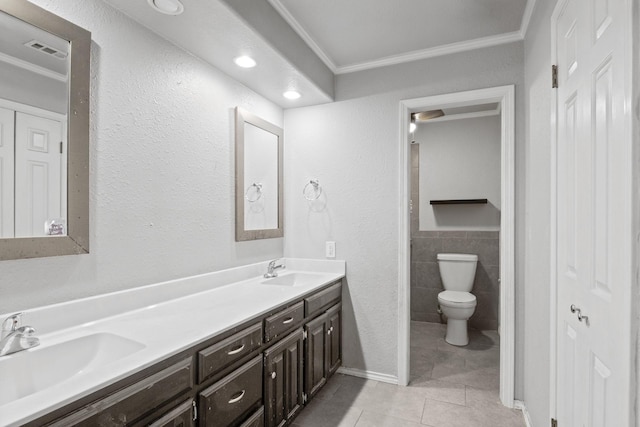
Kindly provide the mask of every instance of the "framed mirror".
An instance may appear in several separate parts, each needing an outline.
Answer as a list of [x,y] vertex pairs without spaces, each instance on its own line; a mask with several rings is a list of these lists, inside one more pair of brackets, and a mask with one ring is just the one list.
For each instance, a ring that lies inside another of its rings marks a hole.
[[235,142],[236,164],[236,241],[242,241],[281,237],[283,236],[283,130],[257,116],[237,107],[235,112],[236,120],[236,138]]
[[0,9],[0,78],[0,260],[18,259],[89,253],[89,94],[91,33],[25,0],[1,0]]

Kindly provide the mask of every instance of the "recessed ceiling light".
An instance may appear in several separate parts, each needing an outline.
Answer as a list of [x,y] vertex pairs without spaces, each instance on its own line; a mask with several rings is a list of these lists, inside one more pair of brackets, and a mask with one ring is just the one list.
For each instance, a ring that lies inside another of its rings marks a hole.
[[184,12],[184,5],[178,0],[147,0],[148,4],[155,10],[161,13],[169,15],[178,15]]
[[284,91],[283,96],[288,99],[293,100],[297,99],[301,97],[301,94],[298,92],[294,90],[289,90],[285,92]]
[[234,62],[239,66],[243,68],[251,68],[256,66],[256,61],[252,58],[248,56],[239,56],[234,59]]

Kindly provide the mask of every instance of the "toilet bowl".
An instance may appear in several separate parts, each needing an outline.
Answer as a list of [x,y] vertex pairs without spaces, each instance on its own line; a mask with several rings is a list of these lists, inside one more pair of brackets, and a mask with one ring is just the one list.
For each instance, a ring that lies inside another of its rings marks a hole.
[[440,274],[445,290],[438,294],[438,301],[441,309],[448,319],[445,341],[453,345],[464,346],[469,343],[467,328],[468,319],[474,314],[477,303],[476,297],[471,293],[478,259],[477,255],[471,254],[460,254],[445,253],[437,255]]

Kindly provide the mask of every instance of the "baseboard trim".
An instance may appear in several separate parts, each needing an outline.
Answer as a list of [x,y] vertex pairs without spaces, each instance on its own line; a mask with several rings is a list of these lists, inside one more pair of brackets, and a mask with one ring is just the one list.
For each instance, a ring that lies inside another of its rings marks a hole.
[[387,383],[396,385],[398,384],[398,380],[397,376],[379,373],[371,371],[366,371],[358,369],[350,368],[340,367],[337,372],[342,374],[373,380]]
[[532,427],[532,423],[528,411],[523,401],[515,400],[514,403],[514,407],[522,411],[524,420],[527,427]]

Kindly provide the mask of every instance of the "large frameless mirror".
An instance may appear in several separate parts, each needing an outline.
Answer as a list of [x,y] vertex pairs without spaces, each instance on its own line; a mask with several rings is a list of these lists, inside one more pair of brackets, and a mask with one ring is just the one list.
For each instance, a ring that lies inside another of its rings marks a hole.
[[0,105],[0,260],[89,253],[89,80],[91,36],[89,32],[25,0],[3,0],[0,4]]
[[236,107],[236,241],[241,241],[279,237],[283,237],[283,190],[282,186],[283,154],[283,130],[255,115]]

